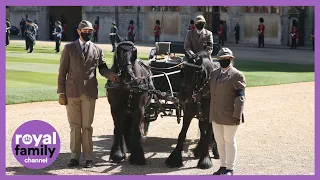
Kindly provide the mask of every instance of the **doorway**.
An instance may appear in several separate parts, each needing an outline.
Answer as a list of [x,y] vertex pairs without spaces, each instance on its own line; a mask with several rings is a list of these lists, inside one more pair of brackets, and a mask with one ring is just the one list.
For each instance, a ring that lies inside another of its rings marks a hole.
[[62,39],[64,41],[73,41],[77,39],[78,37],[77,33],[76,28],[82,19],[82,7],[80,6],[50,6],[49,9],[49,31],[50,35],[49,36],[51,40],[54,40],[54,36],[52,34],[53,30],[54,32],[55,25],[55,21],[61,21],[61,25],[63,28],[65,24],[67,28],[64,32],[64,35]]

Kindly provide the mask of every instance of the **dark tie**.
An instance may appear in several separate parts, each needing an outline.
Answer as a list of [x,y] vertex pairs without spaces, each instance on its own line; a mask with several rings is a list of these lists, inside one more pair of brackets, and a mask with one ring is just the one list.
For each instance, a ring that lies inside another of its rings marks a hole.
[[85,56],[85,44],[83,44],[83,48],[82,51]]

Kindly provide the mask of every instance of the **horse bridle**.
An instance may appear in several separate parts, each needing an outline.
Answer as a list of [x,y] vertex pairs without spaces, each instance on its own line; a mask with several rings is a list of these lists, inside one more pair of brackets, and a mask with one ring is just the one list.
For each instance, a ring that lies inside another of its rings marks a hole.
[[[197,71],[195,71],[194,77],[197,78],[193,81],[195,84],[195,86],[187,85],[183,83],[183,86],[187,88],[193,89],[194,88],[192,95],[192,97],[191,97],[196,104],[197,104],[198,114],[197,116],[200,121],[202,121],[204,120],[202,112],[201,103],[201,98],[199,98],[199,94],[204,90],[207,85],[209,81],[205,81],[207,74],[203,65],[198,65],[187,62],[186,62],[183,64],[194,68],[201,69]],[[194,62],[195,63],[196,63],[195,59]],[[201,75],[198,75],[199,74]]]

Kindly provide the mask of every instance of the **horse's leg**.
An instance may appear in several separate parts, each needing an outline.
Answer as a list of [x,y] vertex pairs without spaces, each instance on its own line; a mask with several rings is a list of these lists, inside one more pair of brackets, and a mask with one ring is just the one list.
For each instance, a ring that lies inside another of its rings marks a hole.
[[123,123],[123,133],[124,139],[126,146],[126,147],[129,153],[131,150],[131,144],[132,128],[132,116],[131,114],[127,114],[126,117],[125,121]]
[[111,149],[110,158],[110,160],[116,163],[120,163],[124,158],[125,160],[125,155],[122,150],[121,143],[123,137],[122,136],[122,123],[125,117],[123,113],[123,108],[121,104],[122,104],[120,99],[115,99],[115,97],[120,97],[118,96],[122,93],[119,94],[113,90],[109,90],[108,93],[108,99],[110,104],[111,112],[113,118],[114,124],[114,136],[113,145]]
[[212,134],[212,128],[210,128],[209,118],[210,104],[210,99],[203,99],[202,102],[203,120],[201,121],[199,121],[199,126],[201,134],[200,140],[199,142],[200,152],[200,156],[197,167],[201,169],[208,169],[212,167],[212,163],[210,158],[209,151],[210,142]]
[[186,104],[184,114],[183,121],[183,125],[178,138],[178,142],[175,148],[168,158],[167,158],[165,162],[168,167],[179,167],[183,166],[182,161],[182,153],[183,147],[186,137],[187,132],[191,122],[196,113],[196,108],[194,104],[194,103],[190,104]]
[[132,126],[132,130],[131,149],[131,154],[129,158],[129,160],[130,164],[143,165],[147,164],[146,163],[146,159],[145,158],[143,149],[141,145],[141,132],[140,130],[141,124],[144,118],[144,113],[147,100],[147,93],[143,93],[142,95],[138,94],[135,99],[136,103],[135,102],[136,106],[134,106],[134,110],[132,113],[133,119]]

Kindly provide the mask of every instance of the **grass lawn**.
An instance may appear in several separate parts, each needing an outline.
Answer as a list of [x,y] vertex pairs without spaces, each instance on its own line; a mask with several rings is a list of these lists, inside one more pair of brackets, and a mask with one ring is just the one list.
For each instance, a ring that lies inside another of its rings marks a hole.
[[[47,47],[46,46],[36,47],[35,53],[28,54],[23,45],[12,45],[6,48],[6,104],[13,104],[31,102],[46,101],[57,100],[58,95],[56,94],[57,84],[57,77],[59,65],[60,54],[55,53],[53,46]],[[246,78],[248,87],[291,83],[300,82],[307,82],[314,81],[314,66],[300,65],[295,65],[280,63],[272,63],[248,61],[239,61],[234,65],[243,72]],[[98,75],[99,96],[105,96],[106,91],[104,87],[106,80],[103,76]],[[105,59],[109,67],[111,67],[113,54],[110,51],[105,54]],[[138,58],[146,60],[148,59],[148,54],[138,54]]]

